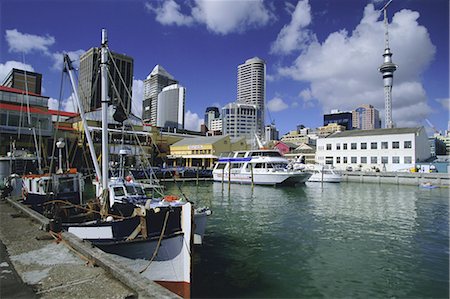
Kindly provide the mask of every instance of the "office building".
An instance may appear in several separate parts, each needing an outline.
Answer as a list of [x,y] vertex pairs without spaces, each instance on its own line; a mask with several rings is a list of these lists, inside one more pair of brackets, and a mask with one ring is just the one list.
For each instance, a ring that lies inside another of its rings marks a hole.
[[374,129],[381,128],[381,121],[379,117],[379,111],[371,105],[366,104],[359,107],[352,111],[352,123],[353,127],[358,129],[365,130],[370,130]]
[[221,134],[222,130],[222,118],[217,118],[210,121],[211,126],[209,130],[210,131],[214,132],[214,136],[215,135]]
[[168,128],[184,129],[185,95],[185,88],[178,84],[173,84],[163,88],[162,91],[158,94],[157,107],[157,127]]
[[157,124],[158,94],[166,87],[170,85],[176,84],[179,82],[160,65],[156,65],[151,72],[144,81],[144,90],[143,109],[143,113],[142,118],[144,122],[154,126],[158,125]]
[[2,84],[4,86],[13,88],[21,90],[40,95],[41,93],[42,78],[42,74],[37,73],[13,68],[8,74],[4,80]]
[[[122,108],[124,112],[128,114],[131,110],[133,75],[133,67],[134,63],[133,58],[125,55],[112,52],[112,57],[108,56],[109,65],[110,81],[108,92],[108,96],[112,105]],[[78,90],[78,94],[85,112],[93,111],[101,107],[101,90],[100,67],[100,48],[91,48],[80,57],[79,79]],[[120,72],[116,71],[115,64]],[[122,82],[122,78],[125,83],[125,86]]]
[[326,126],[331,123],[336,123],[336,124],[344,126],[346,130],[350,130],[353,129],[352,118],[352,112],[335,110],[333,110],[328,114],[324,114],[324,120],[323,125]]
[[254,139],[254,136],[257,132],[257,109],[256,105],[241,103],[237,102],[233,102],[228,104],[222,108],[222,114],[223,128],[222,126],[223,135],[229,135],[232,137],[244,137],[247,139]]
[[417,128],[399,128],[385,129],[363,130],[356,130],[337,132],[325,138],[321,138],[317,139],[317,143],[316,162],[323,165],[328,164],[340,169],[347,169],[368,171],[372,170],[389,171],[409,170],[415,163],[424,161],[431,156],[429,141],[424,128],[421,127]]
[[207,107],[206,110],[204,119],[204,123],[208,129],[208,130],[212,130],[211,127],[212,126],[211,122],[216,119],[220,118],[220,112],[218,107]]
[[264,139],[266,143],[273,141],[279,140],[279,133],[275,126],[276,125],[271,124],[265,126],[265,137]]
[[329,123],[328,125],[317,128],[317,130],[318,136],[322,138],[323,137],[329,136],[331,134],[336,132],[340,132],[345,131],[345,127],[336,123]]
[[263,138],[265,122],[264,118],[265,112],[265,88],[266,66],[265,61],[255,56],[254,58],[248,59],[245,63],[238,66],[237,91],[237,102],[246,104],[255,105],[257,109],[257,133],[261,139],[262,136]]

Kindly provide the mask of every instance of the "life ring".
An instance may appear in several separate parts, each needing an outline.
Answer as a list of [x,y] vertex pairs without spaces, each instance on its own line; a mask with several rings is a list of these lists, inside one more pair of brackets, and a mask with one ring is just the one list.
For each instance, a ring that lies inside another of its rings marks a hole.
[[179,198],[177,196],[173,195],[167,195],[165,196],[164,196],[163,200],[168,202],[172,202],[178,200]]

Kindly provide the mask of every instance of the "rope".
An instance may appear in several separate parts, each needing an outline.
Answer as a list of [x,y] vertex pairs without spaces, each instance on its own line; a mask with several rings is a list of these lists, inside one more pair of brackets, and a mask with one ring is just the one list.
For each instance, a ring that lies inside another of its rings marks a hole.
[[162,230],[160,235],[158,241],[157,245],[149,262],[144,269],[138,272],[140,273],[144,273],[142,272],[146,271],[153,261],[157,254],[162,241],[163,237],[164,236],[168,220],[170,211],[168,210],[166,213],[164,222]]
[[72,251],[81,258],[81,259],[86,261],[87,263],[88,264],[95,265],[95,261],[90,259],[82,254],[76,250],[62,238],[62,234],[60,233],[56,233],[52,231],[49,231],[50,236],[51,236],[55,239],[57,243],[61,243],[67,247],[68,249]]
[[[44,205],[47,205],[55,203],[60,203],[72,206],[73,207],[77,208],[90,212],[96,213],[100,215],[102,214],[102,213],[96,210],[91,209],[83,206],[74,204],[70,202],[61,200],[52,200],[44,203]],[[134,217],[125,217],[117,215],[111,214],[106,214],[106,218],[108,216],[112,216],[113,218],[122,219],[130,219]]]

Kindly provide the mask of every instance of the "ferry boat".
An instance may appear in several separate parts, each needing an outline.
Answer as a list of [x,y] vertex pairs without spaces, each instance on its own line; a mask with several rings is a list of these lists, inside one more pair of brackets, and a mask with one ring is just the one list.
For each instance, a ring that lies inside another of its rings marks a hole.
[[227,182],[244,184],[267,185],[294,185],[298,183],[305,183],[310,178],[312,174],[305,171],[288,169],[289,161],[281,155],[280,151],[274,150],[251,150],[247,151],[235,151],[232,157],[220,157],[213,170],[213,180],[217,182]]

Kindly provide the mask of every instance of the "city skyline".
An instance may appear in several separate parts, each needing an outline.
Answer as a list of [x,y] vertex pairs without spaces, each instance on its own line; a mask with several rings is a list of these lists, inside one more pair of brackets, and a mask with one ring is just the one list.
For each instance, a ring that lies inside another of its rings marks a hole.
[[[200,130],[199,125],[207,107],[216,105],[221,108],[237,99],[237,87],[236,78],[238,66],[248,59],[257,56],[266,62],[267,68],[265,124],[274,121],[281,135],[296,128],[299,123],[313,128],[322,125],[323,115],[332,109],[351,110],[367,102],[377,108],[384,123],[383,81],[377,69],[383,61],[384,39],[383,15],[379,11],[387,1],[285,1],[237,1],[233,3],[194,1],[187,5],[183,2],[110,1],[91,1],[89,10],[84,10],[79,1],[58,2],[52,1],[7,1],[2,1],[0,31],[2,35],[0,70],[1,81],[12,67],[21,67],[42,74],[43,95],[51,97],[53,102],[58,98],[61,77],[62,53],[67,52],[76,62],[82,53],[90,48],[99,46],[101,27],[108,30],[111,51],[132,56],[135,62],[133,89],[133,111],[142,111],[143,82],[156,64],[163,65],[186,89],[186,124],[198,126],[186,128]],[[392,94],[393,120],[397,126],[429,126],[423,121],[428,118],[439,131],[447,129],[449,112],[448,77],[448,1],[440,0],[426,1],[393,0],[388,9],[390,47],[394,54],[392,59],[398,66]],[[67,89],[63,97],[65,110],[72,110]]]

